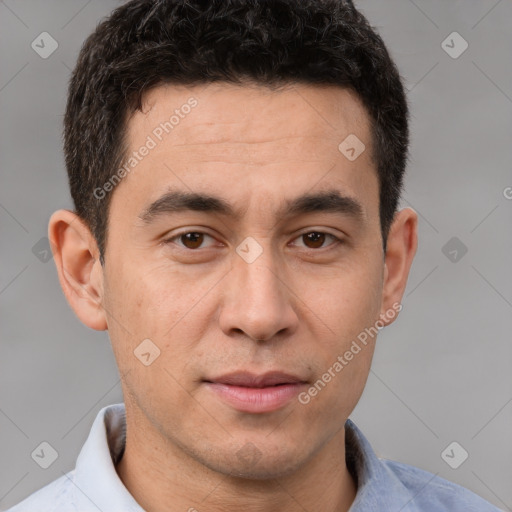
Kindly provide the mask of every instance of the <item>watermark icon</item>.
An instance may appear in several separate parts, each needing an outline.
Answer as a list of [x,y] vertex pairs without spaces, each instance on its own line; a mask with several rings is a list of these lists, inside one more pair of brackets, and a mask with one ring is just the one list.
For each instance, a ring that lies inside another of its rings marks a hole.
[[151,134],[147,136],[146,141],[138,149],[133,151],[125,160],[125,163],[112,175],[110,179],[101,186],[94,189],[93,194],[96,199],[101,200],[105,198],[107,194],[113,190],[117,184],[137,166],[164,138],[168,134],[190,113],[192,109],[198,105],[198,100],[191,96],[179,109],[175,109],[173,115],[171,115],[167,121],[162,122],[152,130]]
[[350,161],[355,161],[364,151],[366,147],[364,143],[354,134],[349,134],[338,146],[338,150]]
[[31,454],[32,459],[43,469],[46,469],[52,465],[58,457],[58,452],[54,449],[52,445],[46,441],[43,441],[35,448]]
[[46,263],[52,259],[53,255],[50,245],[48,237],[42,237],[32,248],[32,252],[41,262]]
[[461,260],[464,255],[468,252],[468,248],[459,238],[454,236],[442,247],[441,251],[452,263],[456,263]]
[[456,469],[462,465],[465,462],[469,455],[467,451],[457,442],[453,440],[441,453],[441,457],[452,469]]
[[242,241],[235,249],[236,253],[249,264],[253,262],[262,254],[263,250],[261,246],[254,238],[249,236]]
[[508,186],[504,188],[503,193],[504,197],[508,200],[512,200],[512,186]]
[[469,45],[468,42],[457,32],[455,31],[451,33],[442,41],[441,46],[444,51],[453,59],[459,58],[467,49]]
[[42,59],[46,59],[50,57],[57,49],[59,45],[57,41],[47,32],[42,32],[31,42],[31,47]]
[[144,340],[138,345],[134,351],[134,355],[146,366],[150,365],[159,357],[161,352],[157,345],[149,338]]
[[326,385],[342,371],[367,344],[369,337],[373,338],[385,325],[383,320],[392,320],[401,310],[403,306],[399,303],[395,302],[390,309],[381,315],[381,319],[376,321],[372,327],[366,328],[357,335],[357,340],[353,340],[349,349],[345,351],[343,355],[339,355],[336,360],[320,378],[306,391],[301,392],[298,396],[299,402],[304,405],[308,404],[320,391],[324,389]]
[[242,462],[251,467],[253,467],[258,462],[262,455],[261,451],[251,442],[247,442],[245,445],[236,452],[237,458]]

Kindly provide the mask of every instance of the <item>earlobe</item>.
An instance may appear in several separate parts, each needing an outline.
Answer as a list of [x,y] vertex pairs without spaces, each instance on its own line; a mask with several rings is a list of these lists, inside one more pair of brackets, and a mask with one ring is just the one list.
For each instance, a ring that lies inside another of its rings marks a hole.
[[99,252],[95,240],[86,224],[74,213],[68,210],[57,210],[50,218],[48,230],[48,236],[52,249],[60,283],[66,299],[80,320],[89,327],[96,330],[107,330],[107,325],[105,312],[102,305],[103,299],[103,271],[99,259]]
[[380,316],[384,325],[388,325],[393,322],[401,308],[400,304],[405,290],[409,273],[417,248],[417,223],[418,217],[416,212],[410,208],[405,208],[396,213],[394,220],[389,231],[385,261],[381,311]]

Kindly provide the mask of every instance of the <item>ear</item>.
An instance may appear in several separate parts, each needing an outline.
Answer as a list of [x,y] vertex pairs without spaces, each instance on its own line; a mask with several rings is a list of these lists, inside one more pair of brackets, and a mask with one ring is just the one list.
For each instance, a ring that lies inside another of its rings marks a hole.
[[[396,314],[401,308],[400,304],[405,290],[409,273],[417,248],[417,229],[418,217],[416,212],[410,208],[404,208],[395,214],[395,217],[390,228],[387,243],[385,261],[383,287],[380,318],[384,325],[390,325],[398,315]],[[394,311],[393,315],[389,314],[392,309]]]
[[51,245],[61,287],[68,302],[82,323],[95,330],[107,330],[107,325],[105,312],[102,306],[103,298],[103,270],[99,260],[99,251],[95,239],[86,225],[74,212],[67,210],[57,210],[50,218],[48,230],[48,237]]

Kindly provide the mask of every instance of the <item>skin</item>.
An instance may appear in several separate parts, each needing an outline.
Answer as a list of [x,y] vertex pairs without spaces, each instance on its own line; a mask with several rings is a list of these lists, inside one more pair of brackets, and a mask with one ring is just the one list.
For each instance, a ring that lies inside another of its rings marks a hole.
[[[127,415],[126,452],[116,469],[123,483],[143,508],[151,512],[187,510],[310,511],[348,511],[357,489],[345,463],[345,422],[359,400],[368,376],[376,338],[370,338],[367,345],[305,406],[294,399],[278,410],[265,413],[240,412],[221,400],[202,380],[240,369],[260,374],[272,369],[293,373],[314,384],[346,352],[357,335],[380,319],[386,325],[395,320],[387,313],[401,300],[417,245],[417,213],[408,207],[396,213],[383,255],[379,218],[378,180],[371,152],[368,114],[355,93],[333,86],[293,85],[279,92],[252,85],[212,84],[192,87],[160,86],[146,94],[142,112],[135,113],[126,124],[129,152],[140,147],[155,128],[193,95],[199,103],[121,182],[112,193],[105,267],[100,266],[97,244],[86,225],[70,210],[57,210],[50,219],[49,234],[61,286],[78,319],[93,329],[108,331],[121,376]],[[209,212],[188,211],[158,216],[148,225],[139,216],[149,204],[170,189],[209,193],[226,199],[240,214],[238,220]],[[363,207],[362,221],[337,213],[315,212],[289,218],[275,214],[288,198],[332,188],[359,201]],[[367,148],[355,161],[349,161],[337,147],[350,134],[356,134]],[[147,337],[160,349],[160,356],[147,367],[134,356],[134,350]],[[258,242],[264,252],[249,264],[234,250],[249,235]],[[162,242],[183,231],[207,233],[199,248],[179,237],[168,243]],[[338,245],[329,236],[315,245],[302,235],[310,232],[328,233],[345,241]],[[237,452],[249,442],[256,457],[243,459]]]

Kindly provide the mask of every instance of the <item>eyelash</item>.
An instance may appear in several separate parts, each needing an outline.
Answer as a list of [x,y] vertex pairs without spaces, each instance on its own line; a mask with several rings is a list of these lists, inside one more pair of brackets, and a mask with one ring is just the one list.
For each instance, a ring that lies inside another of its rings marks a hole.
[[[316,249],[306,248],[305,250],[316,252],[336,246],[344,243],[344,241],[338,237],[330,233],[322,231],[316,230],[311,230],[302,233],[297,236],[294,240],[308,234],[312,233],[326,235],[334,240],[334,242],[325,247],[323,247]],[[192,233],[197,234],[202,234],[214,239],[214,237],[205,232],[192,230],[187,231],[183,231],[172,236],[172,237],[165,239],[162,243],[166,245],[171,244],[176,242],[173,241],[177,239],[179,240],[181,236]],[[190,249],[186,247],[181,245],[180,248],[187,251],[196,252],[202,248]]]

